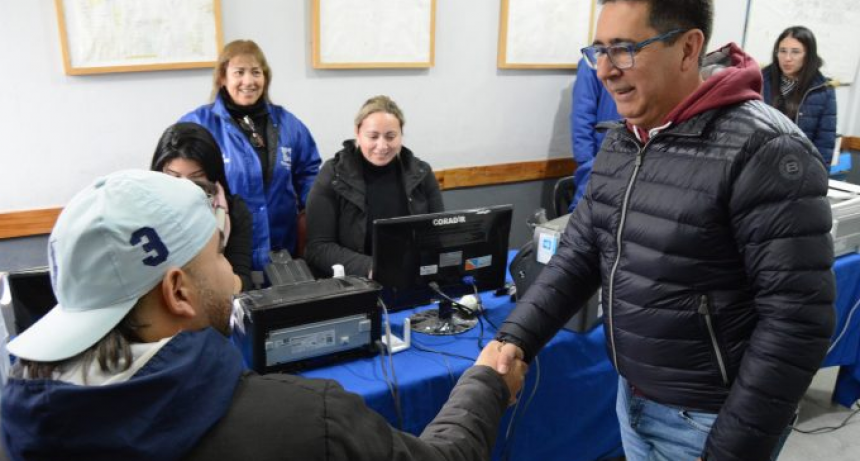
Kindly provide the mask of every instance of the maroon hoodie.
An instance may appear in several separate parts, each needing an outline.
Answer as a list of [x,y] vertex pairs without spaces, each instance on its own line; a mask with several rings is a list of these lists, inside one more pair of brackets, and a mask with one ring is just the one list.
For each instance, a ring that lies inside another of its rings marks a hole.
[[[660,126],[666,127],[679,124],[699,114],[712,109],[736,104],[744,101],[761,99],[762,75],[758,63],[734,43],[730,43],[709,54],[705,57],[701,72],[705,80],[697,89],[670,112],[664,119]],[[647,141],[649,136],[648,132],[628,122],[627,126],[630,131],[636,133],[643,142]]]

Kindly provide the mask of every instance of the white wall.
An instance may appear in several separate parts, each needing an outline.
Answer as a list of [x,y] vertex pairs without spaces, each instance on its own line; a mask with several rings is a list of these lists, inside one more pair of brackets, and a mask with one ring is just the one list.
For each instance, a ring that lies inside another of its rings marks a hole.
[[[310,0],[222,0],[224,39],[251,38],[262,46],[273,70],[271,97],[301,118],[315,136],[323,158],[331,157],[351,134],[353,116],[366,98],[383,93],[394,97],[406,114],[405,143],[435,168],[503,163],[570,155],[566,122],[573,71],[532,72],[496,70],[496,50],[500,1],[437,1],[436,66],[421,70],[314,70],[310,64]],[[0,133],[0,211],[60,206],[94,177],[120,168],[147,167],[160,132],[184,113],[207,101],[211,87],[211,70],[170,71],[72,77],[63,75],[56,17],[52,0],[0,1],[0,41],[3,45],[5,69],[0,75],[2,98]]]
[[[324,160],[338,150],[342,140],[351,137],[353,116],[366,97],[387,93],[401,105],[406,115],[405,143],[437,169],[543,159],[570,155],[568,120],[572,71],[501,71],[496,68],[500,0],[437,1],[436,67],[419,70],[314,70],[310,64],[310,0],[221,0],[225,41],[248,37],[260,43],[273,67],[272,99],[300,117],[314,134]],[[120,168],[146,168],[160,133],[181,115],[207,101],[211,88],[211,70],[149,72],[70,77],[63,74],[54,1],[46,0],[4,0],[0,2],[0,41],[4,63],[0,78],[0,212],[65,205],[70,197],[95,177]],[[714,43],[740,39],[746,0],[718,0]],[[839,90],[841,132],[860,134],[855,86]]]

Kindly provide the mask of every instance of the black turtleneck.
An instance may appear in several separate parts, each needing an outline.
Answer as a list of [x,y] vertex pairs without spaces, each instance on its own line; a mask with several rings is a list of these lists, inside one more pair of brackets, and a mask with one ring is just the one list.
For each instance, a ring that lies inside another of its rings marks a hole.
[[[257,102],[252,105],[246,106],[237,105],[230,96],[225,87],[221,87],[219,91],[226,108],[235,121],[237,126],[243,131],[257,154],[261,164],[263,177],[267,183],[270,177],[271,165],[268,145],[268,128],[269,122],[268,111],[264,97],[259,98]],[[252,138],[253,134],[249,124],[240,122],[247,116],[253,122],[253,126],[259,137],[263,142],[261,146],[257,146]]]
[[376,166],[367,161],[361,153],[360,149],[356,149],[361,157],[366,190],[367,224],[365,238],[365,254],[372,255],[372,232],[374,220],[408,215],[409,211],[398,156],[385,166]]

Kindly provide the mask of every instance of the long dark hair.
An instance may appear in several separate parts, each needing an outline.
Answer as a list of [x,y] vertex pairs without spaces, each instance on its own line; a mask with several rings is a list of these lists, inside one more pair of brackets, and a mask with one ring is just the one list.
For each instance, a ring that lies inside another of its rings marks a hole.
[[164,132],[159,140],[151,162],[151,170],[162,172],[166,164],[175,159],[180,158],[196,161],[200,164],[205,173],[208,180],[213,184],[217,182],[221,184],[227,197],[232,196],[226,178],[224,164],[221,150],[213,137],[208,130],[200,125],[193,123],[180,122],[168,127]]
[[[814,34],[807,28],[803,26],[794,26],[786,29],[779,35],[773,47],[770,77],[771,99],[769,103],[783,112],[790,118],[794,119],[798,111],[802,98],[809,89],[823,64],[823,59],[817,54],[817,44]],[[780,42],[789,37],[794,38],[802,44],[805,50],[803,65],[798,75],[798,82],[795,90],[784,99],[780,92],[781,78],[783,74],[779,64],[778,54]]]

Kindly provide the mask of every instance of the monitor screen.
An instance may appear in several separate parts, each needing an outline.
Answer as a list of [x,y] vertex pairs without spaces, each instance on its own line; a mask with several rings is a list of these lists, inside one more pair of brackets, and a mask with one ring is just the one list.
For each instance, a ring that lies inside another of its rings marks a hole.
[[15,326],[16,334],[20,334],[53,308],[57,303],[52,287],[49,271],[46,267],[8,273],[8,279],[15,320]]
[[470,276],[480,291],[502,288],[505,283],[509,237],[513,208],[511,204],[490,207],[375,220],[373,228],[373,278],[383,286],[383,298],[389,309],[396,310],[428,303],[439,297],[428,284],[434,281],[446,295],[453,297],[473,292],[473,286],[468,283]]

